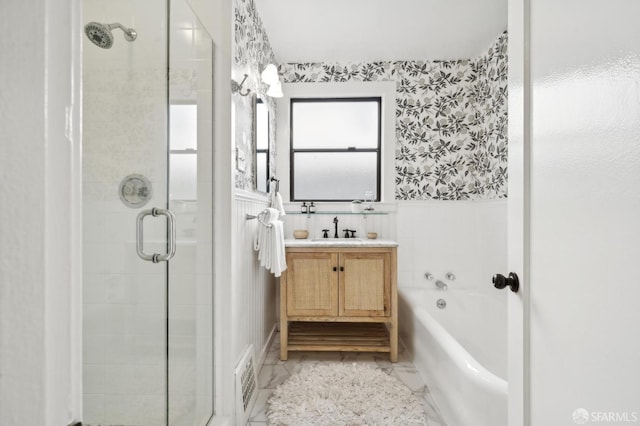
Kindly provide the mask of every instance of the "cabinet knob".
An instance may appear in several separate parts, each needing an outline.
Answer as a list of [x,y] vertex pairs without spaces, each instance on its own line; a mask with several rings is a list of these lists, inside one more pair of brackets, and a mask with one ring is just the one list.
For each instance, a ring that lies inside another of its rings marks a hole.
[[334,267],[332,268],[334,272],[337,271],[337,267]]

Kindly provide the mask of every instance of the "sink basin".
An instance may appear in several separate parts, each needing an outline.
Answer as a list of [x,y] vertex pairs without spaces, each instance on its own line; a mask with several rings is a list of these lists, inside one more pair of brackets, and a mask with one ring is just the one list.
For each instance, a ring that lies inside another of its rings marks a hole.
[[360,242],[365,241],[361,238],[315,238],[310,240],[313,242],[325,242],[329,243],[342,242],[346,243],[351,242]]

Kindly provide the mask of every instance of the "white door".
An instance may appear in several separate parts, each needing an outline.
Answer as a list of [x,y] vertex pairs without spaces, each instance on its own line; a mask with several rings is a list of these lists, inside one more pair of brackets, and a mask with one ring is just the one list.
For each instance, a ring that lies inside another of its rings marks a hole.
[[640,424],[640,161],[640,24],[640,2],[629,0],[598,1],[570,0],[509,0],[509,24],[510,110],[509,267],[521,276],[521,292],[509,296],[510,345],[509,396],[509,425]]

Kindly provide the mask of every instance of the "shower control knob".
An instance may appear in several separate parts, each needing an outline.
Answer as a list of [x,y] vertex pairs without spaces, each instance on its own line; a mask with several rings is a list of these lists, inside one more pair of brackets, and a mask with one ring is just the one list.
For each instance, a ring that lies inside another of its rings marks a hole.
[[508,286],[514,293],[518,292],[519,286],[519,280],[517,274],[511,272],[508,277],[502,276],[504,275],[498,274],[494,275],[492,281],[495,288],[499,289],[503,289]]

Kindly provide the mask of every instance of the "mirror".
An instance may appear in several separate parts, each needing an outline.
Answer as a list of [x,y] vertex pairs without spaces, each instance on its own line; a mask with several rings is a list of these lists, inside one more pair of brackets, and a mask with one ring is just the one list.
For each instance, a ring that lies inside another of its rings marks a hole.
[[270,151],[271,140],[270,136],[271,130],[269,106],[262,98],[255,97],[253,112],[254,120],[253,126],[254,130],[254,162],[255,189],[260,192],[267,193],[269,188],[268,183],[270,175],[270,163],[271,149]]

